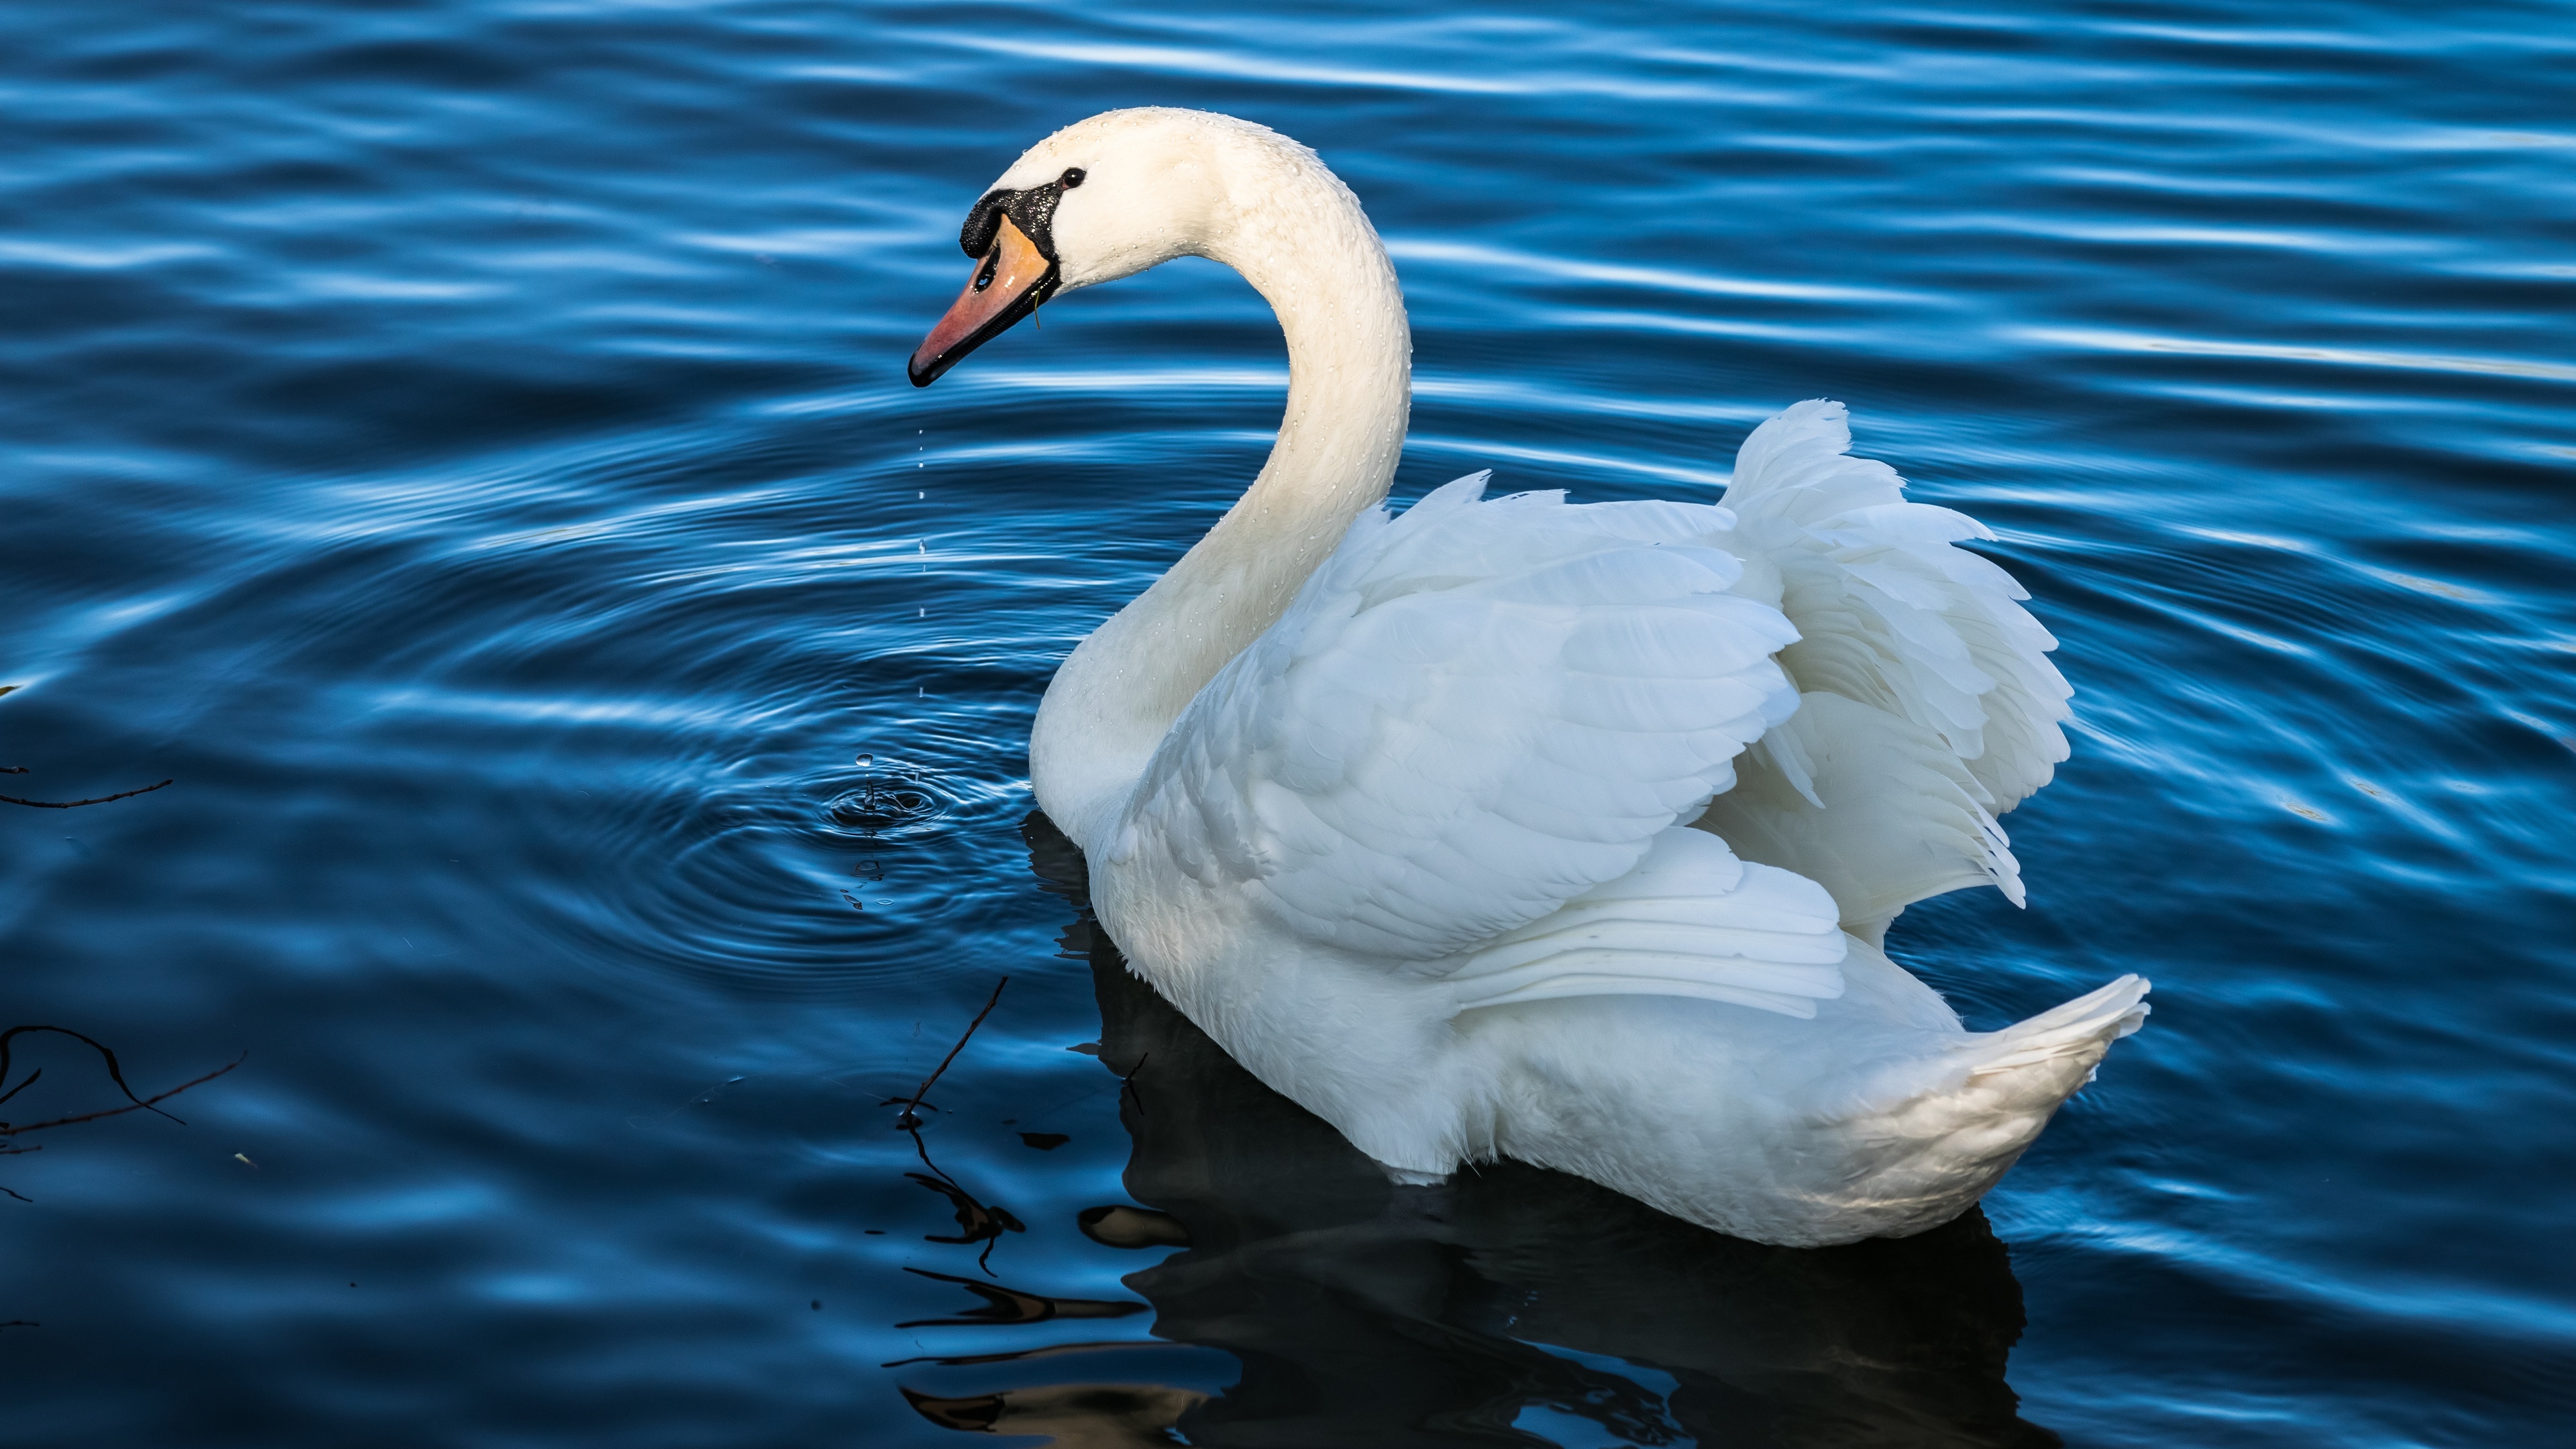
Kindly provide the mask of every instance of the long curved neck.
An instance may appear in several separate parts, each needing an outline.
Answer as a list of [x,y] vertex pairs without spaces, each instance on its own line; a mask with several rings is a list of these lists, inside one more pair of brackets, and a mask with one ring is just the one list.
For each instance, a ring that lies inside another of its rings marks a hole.
[[1285,414],[1270,456],[1253,484],[1215,526],[1166,574],[1081,644],[1055,675],[1032,731],[1031,768],[1041,807],[1086,851],[1095,848],[1172,722],[1208,680],[1277,620],[1304,581],[1336,547],[1353,520],[1387,494],[1405,434],[1410,400],[1410,339],[1400,291],[1385,249],[1350,191],[1305,150],[1284,144],[1216,168],[1227,197],[1213,207],[1210,234],[1191,250],[1235,268],[1271,303],[1285,334],[1291,376]]

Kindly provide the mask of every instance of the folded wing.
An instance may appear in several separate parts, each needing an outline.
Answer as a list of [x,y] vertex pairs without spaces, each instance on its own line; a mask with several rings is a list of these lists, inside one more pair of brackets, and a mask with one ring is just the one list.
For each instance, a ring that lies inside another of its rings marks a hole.
[[1845,988],[1840,966],[1850,943],[1838,927],[1835,903],[1821,886],[1788,871],[1742,860],[1708,832],[1677,827],[1660,833],[1639,866],[1478,949],[1446,973],[1460,1011],[1566,997],[1630,994],[1697,997],[1812,1019],[1818,1001],[1838,998]]
[[[1733,786],[1735,757],[1796,707],[1796,695],[1772,656],[1798,637],[1776,608],[1732,594],[1742,566],[1717,544],[1734,522],[1725,508],[1671,503],[1568,506],[1554,493],[1482,501],[1481,473],[1438,489],[1400,517],[1364,516],[1273,627],[1203,688],[1165,738],[1131,798],[1115,851],[1166,849],[1176,867],[1211,888],[1242,890],[1299,934],[1427,976],[1638,867],[1661,832],[1698,815],[1711,796]],[[1539,989],[1540,978],[1495,976],[1494,997]]]

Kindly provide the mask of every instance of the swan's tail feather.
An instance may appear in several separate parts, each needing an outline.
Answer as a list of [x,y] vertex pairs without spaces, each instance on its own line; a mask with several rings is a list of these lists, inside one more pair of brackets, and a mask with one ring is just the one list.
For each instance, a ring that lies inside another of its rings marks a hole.
[[1971,1083],[2083,1057],[2089,1081],[2091,1068],[2115,1040],[2130,1035],[2140,1027],[2151,1009],[2144,999],[2152,983],[2132,973],[2006,1029],[1983,1036],[1980,1043],[1991,1053],[1968,1073]]
[[2147,1014],[2147,980],[2131,974],[1999,1032],[1964,1034],[1943,1050],[1869,1071],[1854,1093],[1816,1121],[1837,1143],[1868,1142],[1870,1147],[1854,1155],[1855,1172],[1837,1189],[1838,1205],[1869,1220],[1873,1235],[1905,1236],[1953,1219],[1993,1186],[2040,1133],[2056,1110],[2088,1081],[2112,1042],[2136,1030]]

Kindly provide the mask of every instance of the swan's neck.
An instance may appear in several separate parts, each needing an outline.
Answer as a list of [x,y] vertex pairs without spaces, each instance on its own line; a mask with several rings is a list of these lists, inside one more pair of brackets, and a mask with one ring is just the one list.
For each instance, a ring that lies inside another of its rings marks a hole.
[[1240,271],[1272,306],[1284,330],[1291,374],[1285,414],[1266,466],[1236,504],[1170,571],[1080,645],[1055,675],[1032,732],[1031,771],[1041,807],[1086,851],[1095,848],[1172,722],[1204,684],[1274,622],[1359,514],[1385,498],[1403,441],[1410,401],[1409,331],[1393,267],[1355,197],[1308,152],[1285,144],[1274,151],[1240,154],[1218,179],[1227,197],[1212,207],[1211,234],[1191,249]]

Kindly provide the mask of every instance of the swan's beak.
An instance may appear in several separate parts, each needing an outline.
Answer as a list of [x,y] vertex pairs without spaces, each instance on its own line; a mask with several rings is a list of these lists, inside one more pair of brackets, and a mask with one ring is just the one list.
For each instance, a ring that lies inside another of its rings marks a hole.
[[907,371],[914,386],[927,386],[967,354],[1029,315],[1056,290],[1061,277],[1058,269],[1007,215],[1000,217],[993,247],[979,262],[967,286],[910,358]]

